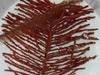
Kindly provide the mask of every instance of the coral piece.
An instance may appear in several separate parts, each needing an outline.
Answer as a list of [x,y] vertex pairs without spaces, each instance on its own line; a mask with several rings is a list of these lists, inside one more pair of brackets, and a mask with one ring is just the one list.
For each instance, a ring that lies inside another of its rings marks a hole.
[[[17,14],[16,14],[9,12],[7,16],[4,18],[3,19],[8,23],[2,25],[4,34],[0,36],[1,38],[4,42],[3,43],[13,52],[11,53],[3,53],[3,55],[6,59],[5,62],[19,69],[20,70],[16,70],[10,67],[5,71],[9,71],[12,72],[16,75],[66,75],[75,75],[76,71],[85,69],[84,67],[80,67],[80,65],[82,65],[92,59],[95,59],[96,55],[95,55],[91,57],[87,57],[86,58],[85,53],[90,50],[90,46],[88,45],[95,44],[95,41],[93,40],[97,40],[99,39],[90,35],[93,35],[95,30],[99,30],[97,28],[95,29],[88,29],[88,26],[91,24],[86,24],[87,21],[96,17],[92,16],[84,16],[91,13],[93,13],[93,9],[88,8],[88,6],[75,5],[77,4],[74,4],[83,0],[71,0],[65,1],[59,4],[52,3],[48,0],[35,0],[37,1],[31,0],[20,0],[25,4],[18,3],[17,5],[19,8],[14,9],[21,12]],[[79,42],[79,40],[84,40],[84,42]],[[86,41],[89,40],[88,42]]]

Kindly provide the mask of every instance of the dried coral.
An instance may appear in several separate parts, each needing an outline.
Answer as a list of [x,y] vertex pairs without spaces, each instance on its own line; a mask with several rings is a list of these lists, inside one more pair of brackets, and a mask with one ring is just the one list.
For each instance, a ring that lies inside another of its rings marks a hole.
[[[88,9],[88,6],[84,6],[78,5],[73,4],[73,3],[82,1],[80,0],[70,0],[69,2],[65,2],[65,1],[59,4],[52,3],[48,0],[42,0],[44,1],[39,0],[33,1],[35,0],[20,0],[26,4],[23,4],[19,3],[16,5],[20,7],[15,9],[21,12],[17,14],[18,15],[9,12],[9,14],[4,18],[2,19],[4,20],[8,23],[1,26],[4,27],[3,32],[6,34],[1,35],[1,38],[7,38],[2,40],[4,40],[4,44],[14,53],[3,53],[3,57],[4,55],[6,59],[5,62],[21,70],[20,71],[16,70],[15,70],[9,67],[6,71],[14,72],[15,74],[16,75],[62,75],[66,74],[71,75],[75,75],[75,72],[78,70],[86,69],[79,67],[79,66],[84,64],[90,60],[91,59],[93,59],[97,56],[89,57],[84,56],[85,53],[90,50],[90,49],[89,45],[94,44],[95,44],[94,40],[98,40],[98,38],[90,36],[90,35],[94,34],[94,31],[98,29],[90,29],[86,28],[91,24],[83,24],[84,22],[88,22],[86,21],[92,19],[95,17],[87,16],[86,17],[83,15],[86,15],[92,13],[93,13],[93,9]],[[81,43],[76,41],[80,40],[81,39],[82,39],[85,41],[83,42]],[[88,43],[86,40],[90,40]],[[80,33],[79,35],[74,35],[77,34]],[[15,18],[17,19],[13,19],[13,17]],[[84,17],[80,17],[82,16],[84,16]]]

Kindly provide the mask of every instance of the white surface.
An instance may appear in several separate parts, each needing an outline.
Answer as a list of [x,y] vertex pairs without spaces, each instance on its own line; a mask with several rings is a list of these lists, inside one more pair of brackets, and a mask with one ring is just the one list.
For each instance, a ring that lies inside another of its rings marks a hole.
[[17,0],[0,0],[0,18],[8,8]]
[[[98,40],[96,45],[92,45],[91,48],[91,52],[90,50],[87,54],[88,56],[95,55],[95,54],[99,56],[94,60],[93,60],[88,63],[84,65],[81,65],[87,68],[86,69],[81,71],[78,71],[76,75],[100,75],[100,70],[99,72],[100,66],[100,46],[99,48],[100,44],[100,40],[99,42]],[[0,46],[0,75],[14,75],[14,74],[9,72],[5,72],[4,69],[7,69],[8,66],[9,65],[4,62],[4,57],[2,56],[2,52],[10,52],[8,48],[2,44]],[[89,28],[93,27],[100,28],[100,19],[96,13],[92,14],[90,14],[96,16],[96,18],[88,22],[91,23],[91,27]],[[100,29],[97,31],[96,32],[95,37],[96,35],[99,39],[100,38],[100,34],[98,33],[100,33]],[[13,11],[11,10],[15,7],[11,6],[12,7],[8,10],[11,11]],[[86,3],[82,3],[82,5],[86,5]],[[1,19],[0,24],[3,22]],[[58,2],[61,0],[57,0]],[[8,13],[3,14],[5,15]],[[56,0],[51,0],[54,1]],[[5,0],[7,1],[9,0]]]
[[85,0],[90,6],[91,4],[91,7],[95,9],[95,10],[99,16],[100,18],[100,0]]

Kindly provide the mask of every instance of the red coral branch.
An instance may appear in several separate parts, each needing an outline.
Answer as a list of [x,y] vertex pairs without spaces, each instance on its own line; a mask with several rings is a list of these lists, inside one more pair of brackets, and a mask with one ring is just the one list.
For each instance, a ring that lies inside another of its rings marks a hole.
[[[84,56],[87,51],[90,51],[90,46],[88,45],[95,44],[94,40],[98,40],[98,38],[89,35],[93,35],[95,30],[99,30],[97,28],[93,29],[88,29],[88,26],[90,26],[90,24],[82,24],[84,23],[91,19],[96,18],[93,16],[83,16],[92,13],[93,13],[93,9],[88,9],[88,6],[82,6],[73,4],[74,2],[78,2],[82,0],[71,0],[68,2],[57,4],[52,3],[48,0],[42,0],[44,1],[39,0],[33,1],[35,0],[20,0],[25,3],[23,4],[19,3],[17,4],[18,8],[14,9],[20,11],[20,13],[16,14],[11,13],[9,12],[7,16],[4,18],[3,19],[8,23],[2,25],[4,34],[0,36],[1,38],[5,38],[7,39],[3,39],[4,43],[12,52],[13,53],[3,53],[3,55],[6,59],[5,62],[19,69],[20,70],[15,70],[9,67],[8,71],[12,72],[16,75],[32,75],[30,74],[37,75],[65,75],[63,74],[71,75],[75,75],[75,73],[76,71],[86,69],[79,66],[82,65],[88,62],[89,60],[94,59],[95,59],[96,56],[88,57]],[[85,41],[81,43],[77,41],[81,39]],[[86,41],[89,40],[89,42]]]

